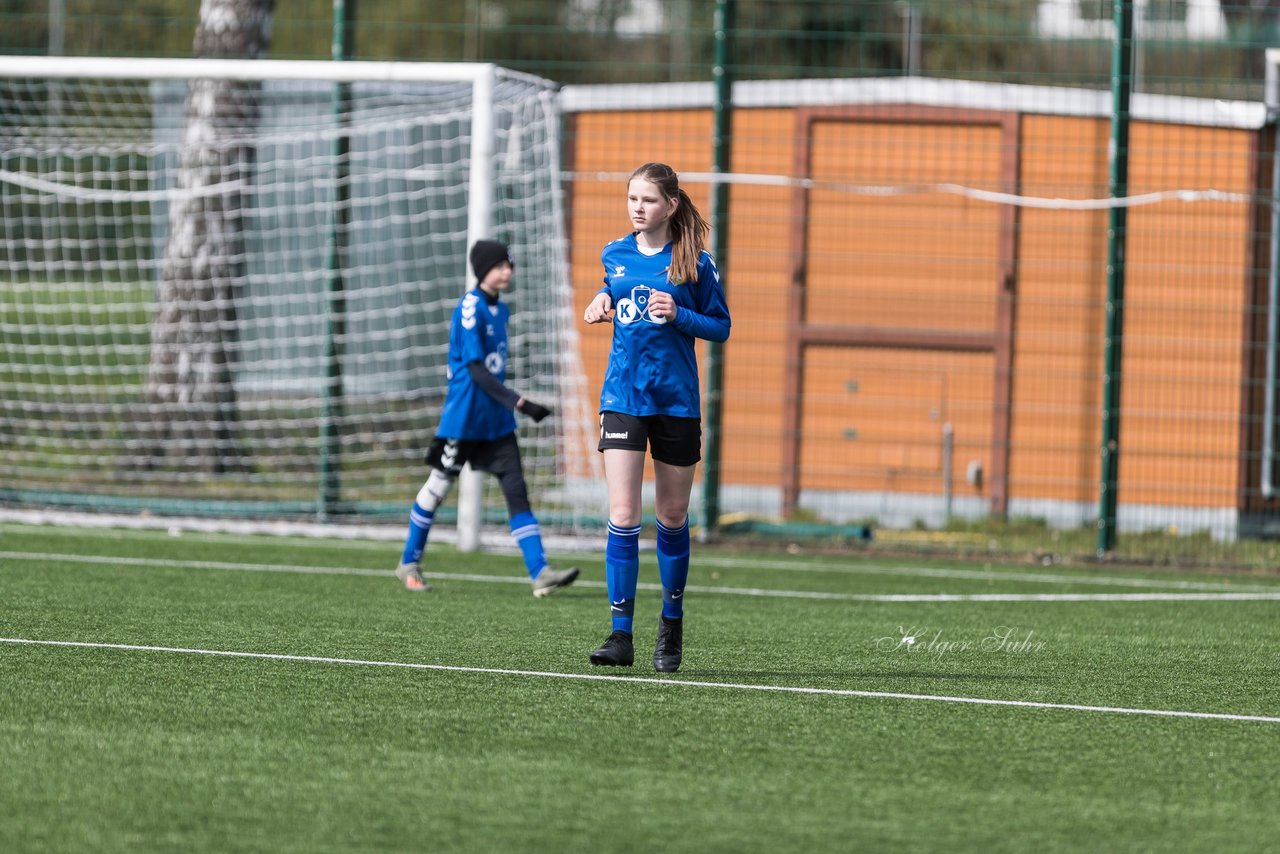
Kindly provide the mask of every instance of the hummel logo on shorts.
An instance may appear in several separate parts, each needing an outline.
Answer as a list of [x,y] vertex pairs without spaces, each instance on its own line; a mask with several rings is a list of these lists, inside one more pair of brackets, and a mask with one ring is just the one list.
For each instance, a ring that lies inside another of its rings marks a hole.
[[605,432],[605,439],[624,439],[624,440],[628,438],[628,432],[623,432],[619,433],[613,432]]

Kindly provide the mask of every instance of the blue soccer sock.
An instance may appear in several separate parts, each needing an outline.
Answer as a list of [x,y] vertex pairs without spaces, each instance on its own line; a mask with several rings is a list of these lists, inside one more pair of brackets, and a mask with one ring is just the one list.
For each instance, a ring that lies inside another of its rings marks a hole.
[[540,535],[540,528],[536,519],[531,512],[525,511],[512,516],[510,520],[511,533],[521,551],[529,576],[535,578],[548,565]]
[[424,552],[434,517],[434,512],[425,509],[419,504],[415,503],[412,508],[410,514],[409,530],[401,560],[401,564],[410,564],[419,563]]
[[680,619],[683,615],[683,595],[689,573],[690,541],[687,516],[679,528],[668,528],[659,521],[657,525],[656,552],[663,592],[662,615],[672,619]]
[[632,632],[635,600],[639,569],[639,538],[641,527],[623,528],[610,521],[608,525],[608,534],[605,559],[606,581],[611,610],[613,630]]
[[435,511],[447,496],[451,488],[454,478],[441,470],[433,469],[427,480],[419,492],[411,509],[409,529],[401,559],[401,564],[416,564],[421,561],[433,522]]

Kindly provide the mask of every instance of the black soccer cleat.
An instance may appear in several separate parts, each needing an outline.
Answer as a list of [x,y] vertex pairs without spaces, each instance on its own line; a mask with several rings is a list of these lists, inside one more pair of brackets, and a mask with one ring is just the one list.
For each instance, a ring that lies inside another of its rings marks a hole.
[[653,662],[654,668],[657,672],[666,673],[673,673],[678,670],[682,659],[682,619],[661,616],[658,629]]
[[633,665],[634,657],[632,634],[622,630],[614,630],[601,646],[589,656],[592,665],[618,666],[624,666],[628,667]]

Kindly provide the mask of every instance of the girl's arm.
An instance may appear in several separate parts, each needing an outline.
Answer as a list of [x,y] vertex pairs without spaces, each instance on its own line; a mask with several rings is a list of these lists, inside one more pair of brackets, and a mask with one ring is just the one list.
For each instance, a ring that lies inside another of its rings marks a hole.
[[682,307],[675,313],[674,324],[676,328],[694,337],[716,342],[723,342],[728,339],[731,327],[731,319],[717,269],[709,256],[704,256],[706,262],[699,267],[697,310]]

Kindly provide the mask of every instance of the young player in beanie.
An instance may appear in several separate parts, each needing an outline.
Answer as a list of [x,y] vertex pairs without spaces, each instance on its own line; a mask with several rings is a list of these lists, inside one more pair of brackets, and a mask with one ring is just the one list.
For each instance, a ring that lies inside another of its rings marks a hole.
[[438,506],[444,501],[465,464],[497,476],[507,505],[512,535],[523,555],[535,597],[543,597],[574,582],[579,572],[576,567],[558,571],[547,564],[538,523],[531,511],[516,434],[515,410],[538,422],[552,414],[548,408],[524,398],[505,385],[509,309],[499,297],[510,288],[514,267],[507,247],[496,240],[478,240],[469,254],[477,285],[459,300],[451,319],[448,358],[448,386],[440,422],[425,460],[431,470],[411,509],[408,535],[396,574],[410,591],[430,590],[421,572],[421,560]]
[[515,268],[506,245],[498,241],[490,239],[479,239],[470,250],[469,258],[478,284],[483,282],[490,271],[499,264],[504,262]]

